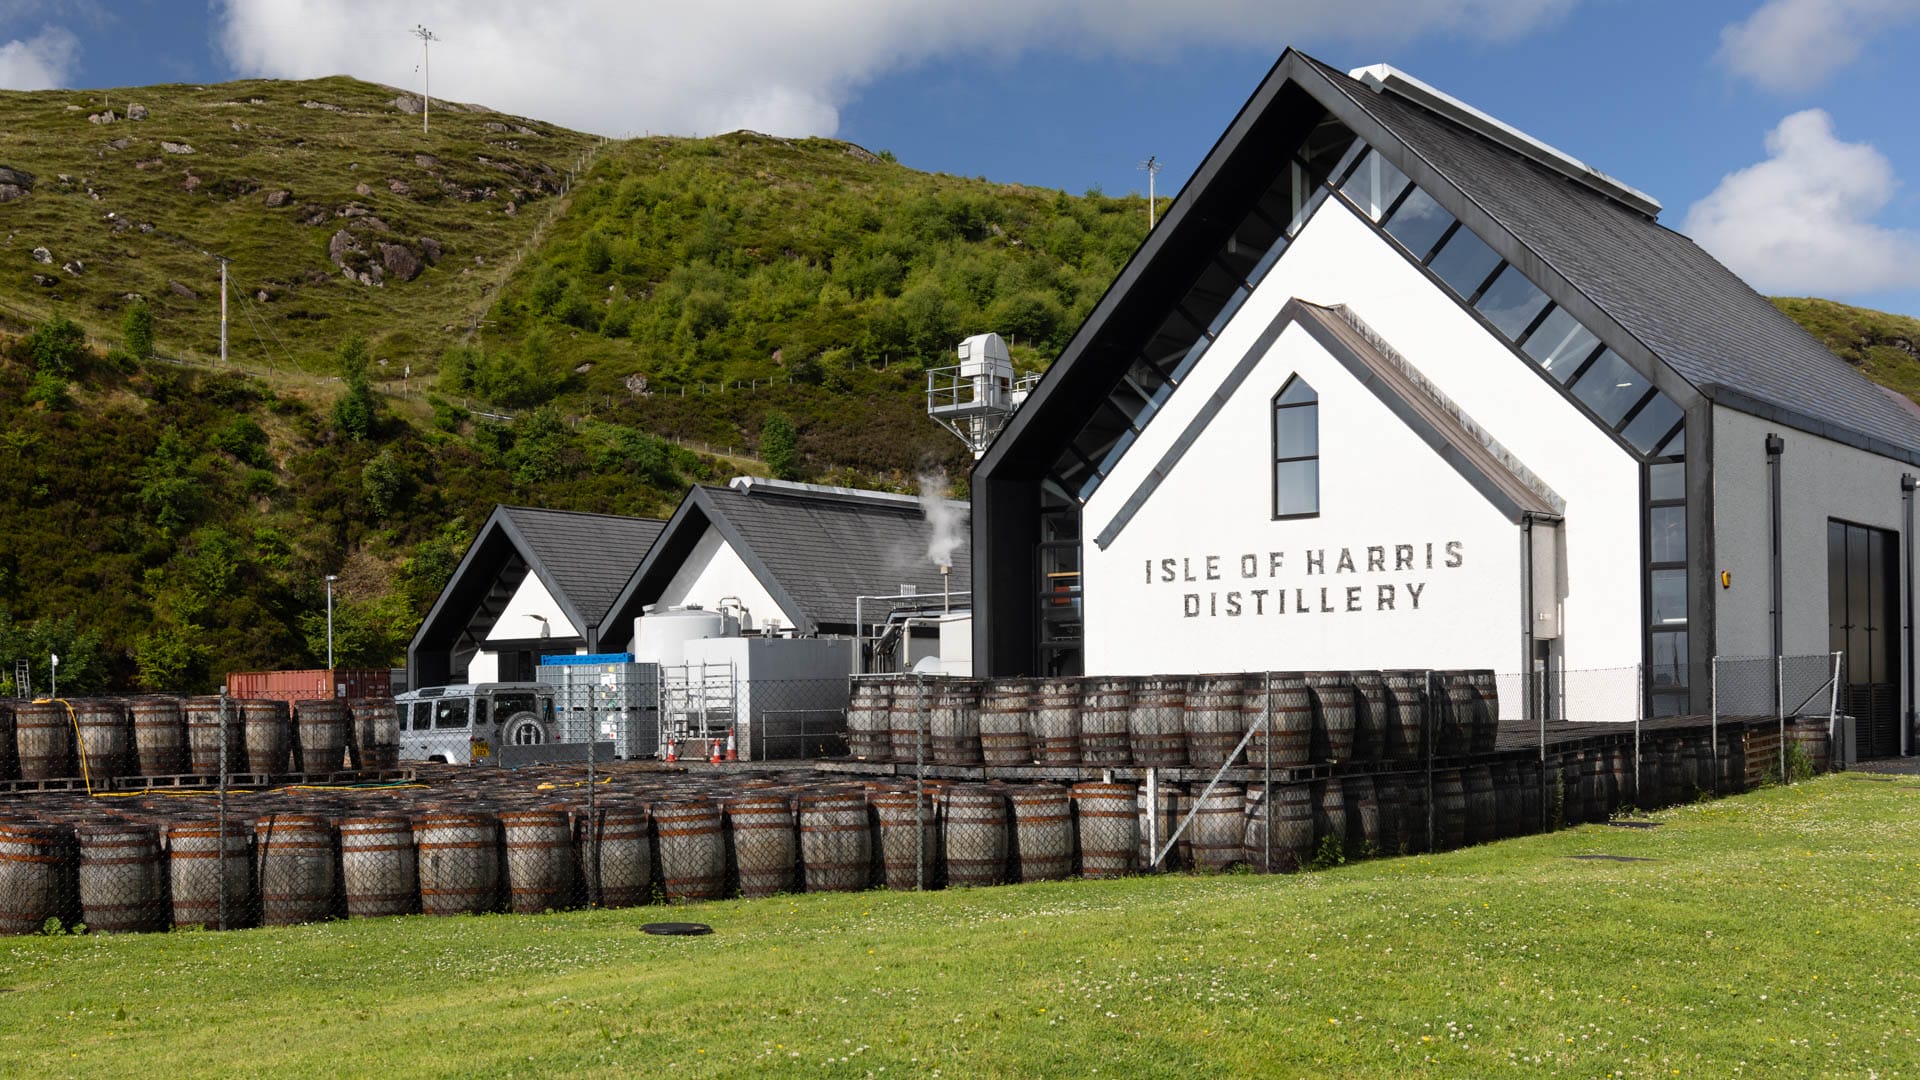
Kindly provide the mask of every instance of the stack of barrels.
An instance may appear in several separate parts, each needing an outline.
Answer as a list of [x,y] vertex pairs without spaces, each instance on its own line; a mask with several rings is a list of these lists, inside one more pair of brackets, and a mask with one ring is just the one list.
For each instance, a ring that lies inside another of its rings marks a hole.
[[[1637,750],[1629,735],[1597,736],[1551,754],[1493,752],[1486,730],[1493,703],[1469,675],[1455,682],[1395,672],[1146,680],[1013,680],[990,686],[895,684],[858,702],[878,722],[863,745],[896,753],[901,698],[939,724],[906,729],[912,750],[977,761],[1180,762],[1205,768],[1244,749],[1248,765],[1331,764],[1274,773],[1274,782],[1138,783],[1088,779],[1073,783],[850,778],[805,770],[692,773],[624,769],[588,788],[582,768],[446,769],[434,783],[338,788],[289,787],[230,794],[223,824],[212,799],[145,793],[99,800],[79,791],[18,792],[0,799],[0,934],[38,933],[51,920],[104,932],[267,925],[407,914],[522,913],[812,891],[980,886],[1176,869],[1289,871],[1367,855],[1443,850],[1576,822],[1602,820],[1623,806],[1648,808],[1748,787],[1754,733],[1734,724],[1712,745],[1704,728],[1653,731]],[[211,736],[217,770],[221,713],[201,700],[142,699],[123,703],[78,702],[71,716],[31,703],[0,709],[12,770],[199,768]],[[377,762],[394,734],[390,702],[326,708],[249,703],[228,710],[228,749],[264,771]]]
[[230,775],[281,776],[293,773],[324,775],[353,769],[390,769],[398,766],[399,716],[393,699],[301,701],[291,706],[279,701],[231,699],[222,707],[220,697],[172,698],[159,696],[19,702],[0,705],[0,780],[51,781],[83,778],[99,787],[119,777],[220,776],[225,739],[225,772]]
[[855,759],[968,766],[1136,766],[1213,768],[1244,764],[1289,768],[1313,764],[1425,761],[1429,747],[1436,758],[1494,753],[1500,709],[1491,671],[1346,671],[1185,676],[972,679],[906,676],[862,676],[853,681],[848,712],[848,748]]

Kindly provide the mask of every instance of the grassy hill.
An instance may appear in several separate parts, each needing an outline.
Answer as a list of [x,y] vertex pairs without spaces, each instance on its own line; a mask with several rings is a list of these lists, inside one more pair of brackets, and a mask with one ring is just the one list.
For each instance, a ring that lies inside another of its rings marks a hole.
[[161,352],[208,357],[218,355],[219,265],[209,252],[231,259],[230,343],[247,365],[321,369],[338,342],[359,334],[393,367],[437,358],[449,333],[480,318],[523,247],[531,243],[571,170],[598,144],[591,136],[478,108],[435,103],[430,134],[422,134],[415,98],[345,77],[307,81],[245,81],[210,86],[164,85],[122,91],[0,92],[0,165],[31,173],[31,188],[5,205],[6,235],[0,243],[0,313],[19,325],[63,313],[100,339],[114,338],[130,296],[145,297],[155,310]]
[[[1048,364],[1146,235],[1145,201],[918,172],[847,142],[738,133],[709,139],[652,138],[615,143],[474,106],[436,103],[429,135],[407,94],[350,79],[0,94],[0,332],[31,333],[0,349],[0,658],[62,652],[67,686],[195,685],[228,668],[315,664],[325,648],[312,627],[326,573],[342,574],[337,642],[343,663],[391,662],[493,502],[664,515],[691,483],[771,468],[804,479],[910,489],[915,472],[938,467],[964,485],[965,450],[923,416],[924,370],[947,363],[959,338],[991,328],[1008,337],[1023,370]],[[1776,301],[1875,380],[1920,395],[1920,322],[1821,300]],[[162,361],[119,353],[128,313],[146,304]],[[358,419],[341,415],[343,347],[364,340]],[[220,266],[209,251],[230,258],[230,368],[217,371]],[[766,430],[794,431],[792,460],[756,461]]]

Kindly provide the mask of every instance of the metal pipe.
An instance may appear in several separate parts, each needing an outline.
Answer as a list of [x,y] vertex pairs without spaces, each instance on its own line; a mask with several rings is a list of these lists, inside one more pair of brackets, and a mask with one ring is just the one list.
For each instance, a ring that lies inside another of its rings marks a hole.
[[1770,491],[1771,577],[1771,622],[1773,654],[1777,657],[1784,653],[1783,597],[1782,508],[1781,458],[1784,450],[1784,439],[1776,433],[1769,433],[1765,439]]
[[1906,662],[1906,709],[1900,735],[1900,752],[1903,756],[1912,754],[1912,741],[1916,715],[1915,703],[1914,576],[1914,493],[1920,479],[1909,473],[1902,475],[1901,480],[1905,537],[1905,622]]

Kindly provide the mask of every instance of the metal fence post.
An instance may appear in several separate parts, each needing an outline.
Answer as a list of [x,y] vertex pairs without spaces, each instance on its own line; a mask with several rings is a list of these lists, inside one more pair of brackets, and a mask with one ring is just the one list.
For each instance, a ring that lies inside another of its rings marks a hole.
[[1264,726],[1264,746],[1263,811],[1266,816],[1266,827],[1264,831],[1265,859],[1264,867],[1269,874],[1273,868],[1272,805],[1273,713],[1273,674],[1270,670],[1265,673],[1266,688]]
[[1780,776],[1782,784],[1791,783],[1787,759],[1787,738],[1785,732],[1784,686],[1785,656],[1776,654],[1775,689],[1776,716],[1779,735]]
[[1540,778],[1541,832],[1545,833],[1550,830],[1552,812],[1548,796],[1549,788],[1547,778],[1547,714],[1551,710],[1545,694],[1548,686],[1548,673],[1544,664],[1538,673],[1530,667],[1523,675],[1529,684],[1526,689],[1529,705],[1534,708],[1538,723]]
[[916,671],[916,729],[915,752],[916,786],[916,891],[924,891],[926,882],[925,852],[926,848],[925,775],[925,760],[924,745],[926,736],[928,704],[925,675]]
[[1436,735],[1434,731],[1436,687],[1434,672],[1429,669],[1425,675],[1426,689],[1423,705],[1423,723],[1425,750],[1425,767],[1427,823],[1427,852],[1433,852],[1437,846],[1435,834],[1434,775],[1433,764]]
[[1644,805],[1641,800],[1643,779],[1642,730],[1642,722],[1646,710],[1647,692],[1645,669],[1644,664],[1636,664],[1636,710],[1634,734],[1634,800],[1636,805],[1644,809]]
[[593,697],[593,688],[590,682],[586,690],[588,730],[587,737],[587,771],[588,845],[587,901],[590,907],[599,907],[601,899],[601,873],[595,781],[595,743],[597,739],[597,720]]
[[218,915],[220,930],[227,930],[229,922],[228,899],[227,788],[229,743],[228,734],[229,726],[227,688],[223,685],[220,690],[219,713],[219,763],[217,784],[218,798],[218,855],[219,896]]
[[1719,656],[1710,659],[1710,752],[1712,765],[1714,792],[1717,798],[1721,793],[1721,770],[1718,763],[1719,749],[1717,726],[1719,707],[1718,684]]
[[1829,716],[1829,740],[1828,751],[1829,771],[1839,771],[1835,765],[1840,762],[1840,752],[1842,748],[1837,745],[1837,712],[1839,689],[1843,672],[1843,652],[1836,650],[1833,654],[1833,667],[1830,691]]

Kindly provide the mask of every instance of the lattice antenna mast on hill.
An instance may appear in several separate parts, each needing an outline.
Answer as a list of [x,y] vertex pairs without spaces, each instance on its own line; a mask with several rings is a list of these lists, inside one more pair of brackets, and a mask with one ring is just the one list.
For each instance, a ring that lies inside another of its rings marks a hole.
[[423,135],[429,131],[430,96],[430,46],[432,42],[440,40],[436,35],[423,25],[418,25],[409,32],[423,42],[423,94],[422,105]]
[[1138,165],[1138,169],[1147,173],[1149,178],[1149,216],[1150,232],[1156,222],[1156,212],[1155,179],[1163,167],[1157,160],[1157,156],[1151,156]]

